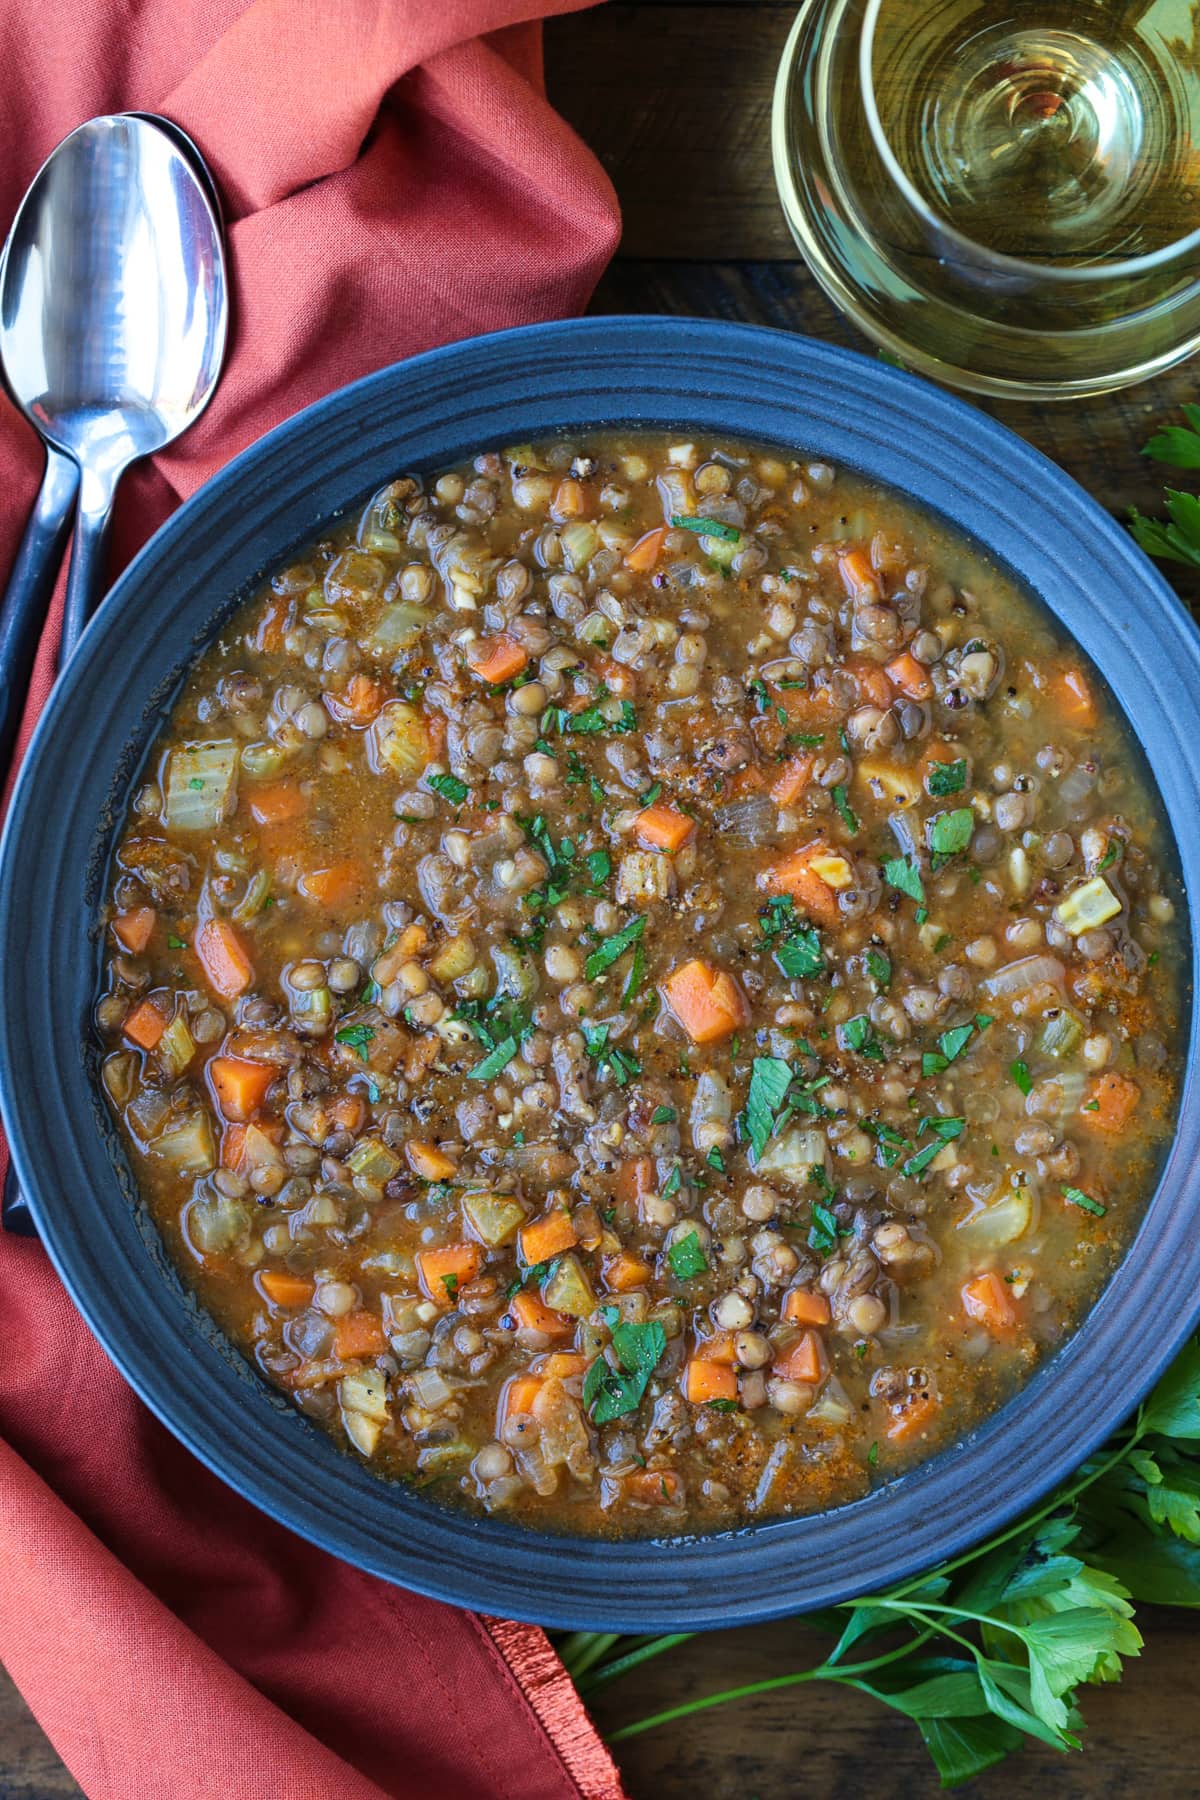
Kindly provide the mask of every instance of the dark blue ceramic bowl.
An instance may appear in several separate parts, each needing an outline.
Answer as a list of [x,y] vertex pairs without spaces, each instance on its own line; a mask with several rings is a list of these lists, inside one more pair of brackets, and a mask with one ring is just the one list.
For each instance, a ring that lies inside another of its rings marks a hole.
[[1067,1474],[1137,1402],[1192,1327],[1200,1285],[1200,1110],[1194,1042],[1189,1038],[1180,1127],[1136,1241],[1082,1328],[1013,1400],[969,1438],[863,1500],[827,1513],[688,1541],[614,1542],[545,1537],[499,1520],[469,1520],[373,1477],[274,1394],[224,1342],[182,1290],[135,1195],[121,1149],[98,1097],[88,1023],[98,959],[95,919],[111,837],[127,788],[192,656],[262,573],[385,480],[409,468],[433,470],[473,451],[571,428],[616,424],[707,429],[797,447],[894,488],[969,536],[1046,603],[1100,668],[1144,747],[1173,827],[1186,892],[1200,894],[1200,643],[1183,609],[1127,536],[1058,468],[969,406],[875,361],[786,335],[714,323],[648,319],[562,323],[466,342],[389,369],[319,403],[245,453],[182,508],[124,574],[96,617],[41,723],[17,790],[0,853],[0,1047],[5,1123],[45,1246],[84,1317],[138,1394],[200,1459],[275,1518],[355,1564],[419,1591],[484,1610],[558,1625],[635,1631],[723,1626],[829,1604],[914,1573],[994,1530]]

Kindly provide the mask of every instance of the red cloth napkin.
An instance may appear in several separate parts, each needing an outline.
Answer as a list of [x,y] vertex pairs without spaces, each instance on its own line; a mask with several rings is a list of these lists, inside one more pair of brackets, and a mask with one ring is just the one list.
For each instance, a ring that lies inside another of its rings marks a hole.
[[[37,1244],[2,1238],[0,1263],[0,1657],[91,1800],[372,1800],[381,1795],[443,1800],[621,1800],[620,1780],[543,1633],[430,1603],[350,1569],[265,1519],[196,1463],[136,1400],[83,1327]],[[544,100],[538,11],[569,11],[578,0],[36,0],[11,0],[0,12],[0,216],[5,228],[38,164],[66,131],[98,111],[161,110],[190,132],[211,160],[228,209],[236,312],[232,353],[215,404],[169,454],[131,474],[118,502],[115,563],[124,561],[181,499],[248,442],[322,393],[406,354],[467,334],[579,310],[615,244],[619,218],[607,178]],[[41,454],[27,425],[0,399],[0,572],[8,568],[41,472]],[[20,747],[49,691],[62,585],[42,644]]]

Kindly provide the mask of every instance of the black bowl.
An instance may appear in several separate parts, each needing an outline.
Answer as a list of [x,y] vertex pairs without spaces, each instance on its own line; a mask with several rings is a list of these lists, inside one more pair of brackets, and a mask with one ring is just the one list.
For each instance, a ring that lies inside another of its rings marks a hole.
[[996,1529],[1072,1470],[1138,1401],[1190,1331],[1200,1291],[1197,1066],[1190,1038],[1178,1133],[1135,1241],[1080,1330],[1008,1404],[966,1439],[861,1501],[821,1514],[692,1539],[617,1542],[546,1536],[497,1519],[468,1519],[372,1476],[266,1386],[184,1293],[144,1212],[98,1092],[88,1023],[99,956],[95,915],[122,800],[187,665],[239,597],[297,545],[396,473],[452,463],[477,448],[610,423],[710,430],[797,447],[900,491],[971,538],[1054,612],[1103,673],[1142,744],[1174,830],[1185,891],[1200,894],[1196,801],[1200,778],[1200,642],[1181,606],[1126,535],[1057,467],[967,405],[877,362],[790,336],[708,322],[632,319],[551,324],[459,344],[386,370],[322,401],[248,450],[182,508],[123,575],[92,624],[42,720],[17,788],[0,852],[0,1047],[5,1125],[45,1245],[84,1318],[140,1396],[202,1461],[275,1518],[356,1565],[435,1597],[554,1625],[636,1631],[724,1626],[836,1602],[911,1574]]

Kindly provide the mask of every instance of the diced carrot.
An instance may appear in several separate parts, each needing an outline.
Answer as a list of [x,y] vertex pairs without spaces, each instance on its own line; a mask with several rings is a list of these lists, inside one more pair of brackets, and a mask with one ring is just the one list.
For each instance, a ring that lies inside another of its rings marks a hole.
[[341,1129],[356,1134],[366,1122],[367,1112],[366,1102],[360,1094],[353,1093],[340,1096],[335,1100],[329,1109],[331,1117]]
[[770,797],[780,808],[793,804],[808,784],[814,760],[811,755],[798,755],[785,764],[770,789]]
[[843,666],[847,672],[853,675],[858,685],[861,700],[883,710],[890,708],[895,697],[895,692],[886,670],[878,663],[865,656],[851,656],[844,659]]
[[634,825],[642,845],[672,853],[680,849],[696,832],[695,822],[685,814],[669,806],[652,805],[639,812]]
[[543,1378],[555,1378],[563,1380],[585,1373],[591,1358],[578,1352],[554,1351],[538,1357],[531,1365],[531,1371]]
[[662,550],[667,528],[660,526],[645,533],[625,554],[624,563],[626,567],[636,573],[645,573],[653,568]]
[[427,1297],[442,1307],[450,1306],[458,1289],[473,1280],[482,1262],[482,1251],[477,1244],[465,1242],[445,1247],[418,1252],[415,1258],[420,1284]]
[[808,1330],[792,1345],[776,1358],[772,1366],[775,1374],[789,1380],[809,1385],[817,1385],[822,1379],[824,1365],[821,1341],[814,1330]]
[[647,1263],[630,1252],[623,1250],[604,1259],[603,1274],[605,1283],[609,1291],[621,1293],[647,1285],[653,1279],[653,1271]]
[[201,921],[196,931],[195,948],[210,985],[222,998],[235,999],[252,983],[254,972],[249,958],[234,927],[223,919],[209,918]]
[[290,822],[300,817],[307,811],[309,800],[295,780],[281,780],[255,790],[250,797],[250,813],[256,824],[268,828]]
[[1080,729],[1091,729],[1098,721],[1098,715],[1090,684],[1081,670],[1069,667],[1052,681],[1051,690],[1062,716],[1066,722]]
[[992,1333],[1006,1333],[1018,1326],[1020,1315],[1012,1296],[1000,1277],[992,1271],[985,1271],[966,1283],[961,1290],[961,1299],[964,1310],[970,1318],[982,1324]]
[[675,968],[661,984],[661,992],[672,1013],[694,1043],[703,1044],[719,1041],[730,1036],[750,1022],[751,1010],[745,995],[736,980],[729,974],[699,959],[694,959]]
[[456,1163],[434,1144],[410,1139],[405,1146],[405,1152],[411,1168],[420,1179],[432,1182],[444,1180],[453,1176],[456,1170]]
[[783,1318],[798,1324],[814,1326],[829,1325],[831,1318],[831,1310],[829,1302],[824,1295],[813,1293],[803,1288],[793,1288],[786,1294],[783,1310]]
[[140,907],[116,915],[111,922],[112,931],[124,949],[131,954],[139,954],[145,950],[153,932],[157,916],[155,909],[151,907]]
[[632,1471],[621,1478],[621,1492],[624,1499],[643,1505],[673,1505],[681,1495],[681,1479],[672,1471],[646,1469]]
[[246,1130],[245,1124],[229,1124],[224,1131],[222,1137],[220,1161],[223,1167],[237,1171],[240,1167],[244,1157]]
[[362,730],[372,723],[392,695],[382,683],[361,672],[353,676],[342,695],[326,694],[324,698],[327,710],[337,721]]
[[737,1362],[736,1345],[736,1334],[731,1331],[724,1331],[697,1343],[695,1353],[698,1360],[714,1363],[733,1365]]
[[491,685],[501,685],[511,680],[528,666],[529,657],[526,647],[506,632],[497,636],[476,640],[467,651],[467,661],[474,674]]
[[608,688],[610,693],[621,698],[634,698],[638,691],[638,677],[633,669],[594,649],[589,658],[589,668]]
[[702,1404],[716,1400],[731,1400],[737,1398],[737,1380],[735,1370],[729,1365],[693,1357],[686,1365],[684,1383],[684,1395],[691,1404]]
[[1132,1079],[1111,1071],[1099,1076],[1091,1085],[1080,1112],[1081,1121],[1095,1130],[1112,1135],[1119,1135],[1126,1129],[1135,1114],[1141,1098],[1141,1088]]
[[847,594],[857,598],[880,597],[879,582],[868,552],[861,548],[853,548],[840,554],[838,560],[839,571]]
[[519,1235],[520,1258],[529,1267],[546,1261],[572,1248],[579,1241],[569,1213],[559,1207],[521,1228]]
[[343,1360],[374,1356],[382,1353],[387,1347],[381,1320],[377,1315],[361,1310],[346,1315],[336,1322],[334,1337],[336,1355]]
[[892,683],[911,699],[921,701],[929,698],[933,691],[932,682],[927,669],[906,651],[886,666],[886,672]]
[[367,884],[362,865],[356,862],[344,861],[305,874],[298,884],[300,893],[322,905],[335,909],[344,907],[366,891]]
[[141,1048],[149,1051],[154,1049],[162,1038],[169,1022],[152,1002],[145,1000],[135,1007],[126,1017],[123,1027],[124,1035]]
[[811,868],[814,857],[832,855],[831,846],[819,841],[805,846],[764,871],[763,880],[770,892],[790,894],[810,916],[826,926],[835,926],[840,918],[836,894]]
[[245,1124],[261,1105],[268,1089],[279,1073],[274,1065],[231,1056],[217,1056],[208,1063],[208,1073],[217,1103],[225,1120]]
[[513,1297],[508,1309],[517,1321],[518,1328],[539,1333],[551,1339],[569,1338],[573,1335],[574,1325],[572,1320],[546,1306],[537,1294],[528,1289],[523,1289]]
[[654,1164],[649,1156],[627,1159],[619,1165],[613,1184],[613,1196],[618,1202],[628,1206],[637,1206],[645,1195],[654,1191],[655,1183]]
[[283,647],[283,642],[291,612],[292,602],[289,596],[283,595],[272,598],[264,607],[254,634],[254,645],[258,651],[268,654],[277,654]]
[[924,1434],[935,1422],[940,1403],[930,1394],[914,1396],[903,1404],[902,1409],[895,1414],[887,1430],[887,1435],[890,1440],[901,1442]]
[[579,480],[568,477],[559,483],[551,504],[552,513],[555,518],[563,520],[579,516],[584,510],[586,503],[586,492]]
[[518,1374],[510,1378],[505,1384],[500,1395],[496,1428],[498,1435],[507,1421],[514,1416],[530,1413],[543,1383],[538,1377],[526,1374]]
[[315,1284],[311,1279],[283,1270],[269,1270],[258,1273],[257,1284],[260,1290],[271,1303],[286,1308],[297,1308],[307,1305],[312,1298],[315,1290]]

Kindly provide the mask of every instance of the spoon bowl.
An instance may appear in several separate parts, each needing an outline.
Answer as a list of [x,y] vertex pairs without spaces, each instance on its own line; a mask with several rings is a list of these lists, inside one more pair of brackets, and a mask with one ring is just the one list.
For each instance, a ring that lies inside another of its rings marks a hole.
[[0,356],[14,399],[50,446],[71,458],[80,469],[79,500],[64,623],[63,658],[70,654],[102,586],[104,546],[116,483],[131,462],[160,450],[194,422],[211,399],[222,367],[228,327],[228,286],[221,229],[208,182],[171,126],[142,116],[119,114],[90,119],[61,142],[34,179],[10,230],[0,285]]

